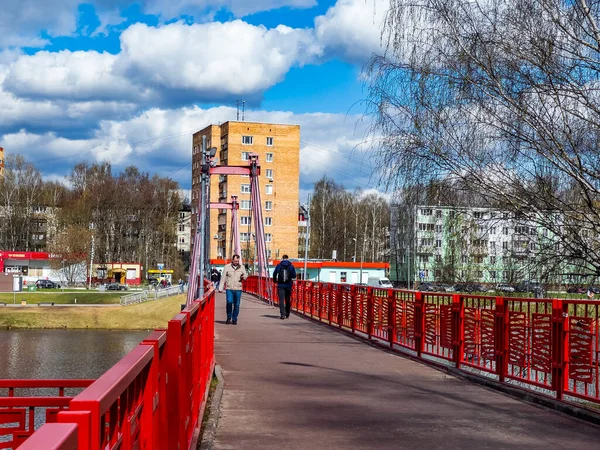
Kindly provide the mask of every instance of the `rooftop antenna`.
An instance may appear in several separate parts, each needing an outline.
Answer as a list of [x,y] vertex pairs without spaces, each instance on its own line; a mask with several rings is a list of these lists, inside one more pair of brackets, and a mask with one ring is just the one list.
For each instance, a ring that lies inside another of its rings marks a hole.
[[236,100],[236,106],[237,112],[236,119],[239,123],[240,119],[240,106],[241,108],[242,115],[241,120],[242,122],[245,121],[245,101],[241,99],[237,99],[239,100]]

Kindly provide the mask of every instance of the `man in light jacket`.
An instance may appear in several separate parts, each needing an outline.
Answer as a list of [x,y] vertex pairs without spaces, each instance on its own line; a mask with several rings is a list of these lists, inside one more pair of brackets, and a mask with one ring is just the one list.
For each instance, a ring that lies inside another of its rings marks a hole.
[[243,265],[240,264],[240,256],[236,254],[232,258],[231,262],[225,266],[221,278],[219,288],[219,293],[226,289],[226,305],[227,317],[226,324],[230,324],[237,325],[242,291],[242,281],[247,278],[247,273]]

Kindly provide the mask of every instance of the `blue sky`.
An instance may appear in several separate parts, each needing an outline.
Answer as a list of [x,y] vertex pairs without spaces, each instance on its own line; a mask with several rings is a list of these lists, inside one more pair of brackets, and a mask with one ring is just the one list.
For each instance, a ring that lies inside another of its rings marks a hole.
[[380,30],[388,0],[140,0],[135,2],[120,0],[3,0],[3,19],[0,31],[0,145],[9,153],[19,153],[37,165],[47,179],[63,180],[75,162],[110,160],[116,172],[129,165],[178,180],[184,190],[191,185],[191,134],[207,125],[235,119],[235,99],[245,99],[247,107],[246,120],[301,124],[301,191],[305,194],[324,173],[350,188],[374,189],[377,183],[372,171],[372,136],[368,136],[369,119],[364,116],[366,92],[361,80],[361,72],[372,53],[381,53]]

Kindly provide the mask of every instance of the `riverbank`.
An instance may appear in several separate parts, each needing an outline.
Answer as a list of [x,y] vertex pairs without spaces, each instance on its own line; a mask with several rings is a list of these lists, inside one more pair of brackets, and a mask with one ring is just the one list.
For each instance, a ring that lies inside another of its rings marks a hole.
[[104,292],[86,291],[85,290],[64,292],[56,291],[45,291],[10,293],[0,293],[0,302],[11,304],[15,303],[20,305],[23,300],[29,304],[47,303],[64,304],[119,304],[120,296],[127,295],[131,292],[123,291],[116,291]]
[[169,320],[181,310],[181,306],[186,300],[185,294],[128,306],[104,306],[100,307],[88,306],[84,307],[70,306],[43,306],[32,308],[16,308],[0,307],[0,328],[51,329],[107,329],[130,330],[147,330],[157,328],[166,327]]

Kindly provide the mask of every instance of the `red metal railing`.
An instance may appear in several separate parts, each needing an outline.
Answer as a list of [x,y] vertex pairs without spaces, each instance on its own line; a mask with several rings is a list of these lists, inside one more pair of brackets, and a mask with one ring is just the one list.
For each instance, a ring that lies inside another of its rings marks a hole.
[[[72,396],[66,395],[65,391],[80,391],[90,385],[94,380],[41,380],[0,380],[0,390],[6,396],[0,397],[0,450],[16,448],[35,432],[35,424],[44,421],[48,423],[57,423],[57,414],[61,411],[67,409]],[[32,396],[32,390],[36,395]]]
[[[170,320],[166,329],[156,330],[97,380],[12,380],[0,381],[0,386],[9,389],[8,397],[0,398],[0,426],[0,433],[9,436],[0,445],[0,449],[41,450],[97,450],[116,449],[125,450],[138,449],[157,450],[196,449],[200,428],[214,367],[214,289],[209,289],[204,298],[195,301]],[[14,397],[14,389],[23,387],[38,388],[59,387],[59,397]],[[33,409],[40,407],[53,407],[46,410],[46,424],[33,433],[34,426]],[[73,398],[64,396],[64,389],[74,387],[86,388]]]
[[[338,284],[297,281],[293,288],[292,308],[299,313],[399,351],[404,351],[437,364],[450,365],[475,375],[490,378],[562,400],[574,401],[579,400],[600,404],[600,302],[585,300],[510,298],[441,293],[429,293]],[[264,286],[273,280],[249,277],[245,284],[245,291],[265,298]],[[278,298],[271,298],[277,304]]]

